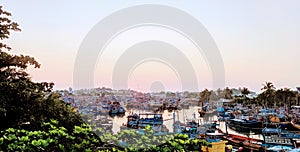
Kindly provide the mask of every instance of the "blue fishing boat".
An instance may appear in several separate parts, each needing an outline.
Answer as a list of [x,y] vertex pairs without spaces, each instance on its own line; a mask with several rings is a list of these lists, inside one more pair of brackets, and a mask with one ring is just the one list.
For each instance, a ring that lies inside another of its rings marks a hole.
[[264,144],[263,144],[267,149],[272,150],[272,147],[280,147],[280,146],[286,148],[292,149],[296,147],[296,143],[294,139],[290,137],[286,136],[282,136],[282,130],[279,128],[264,128],[262,131],[263,136],[264,140]]
[[157,125],[163,125],[163,119],[162,114],[142,114],[136,115],[138,114],[135,114],[127,116],[127,123],[123,125],[130,128],[136,128],[148,126],[148,125],[152,126]]
[[122,126],[121,125],[121,130],[128,129],[137,129],[142,133],[144,128],[148,126],[149,126],[155,131],[155,135],[158,135],[167,134],[169,131],[163,123],[163,119],[162,114],[132,114],[134,115],[129,115],[127,118],[127,123]]
[[118,114],[118,107],[113,105],[111,105],[109,113],[110,115],[114,115]]
[[123,107],[118,107],[118,114],[125,114],[126,111],[125,110]]
[[139,116],[138,125],[140,126],[151,125],[149,126],[156,125],[162,125],[163,123],[163,119],[162,114],[139,114]]
[[112,115],[124,115],[126,111],[125,110],[120,104],[119,102],[112,102],[110,105],[110,109],[109,114]]
[[255,133],[261,133],[262,128],[263,124],[263,122],[255,120],[236,119],[229,119],[227,122],[228,127],[238,132],[243,133],[247,133],[251,131]]
[[181,132],[182,133],[188,134],[189,136],[189,138],[196,138],[199,133],[199,122],[196,122],[196,119],[187,119],[186,125],[185,123],[183,129]]
[[124,126],[121,126],[121,129],[130,128],[134,129],[138,129],[138,125],[139,115],[135,114],[127,116],[127,123],[125,124],[122,125]]
[[278,146],[273,146],[266,149],[266,152],[289,152],[294,148],[292,148],[288,146],[280,146],[276,145]]
[[235,117],[232,113],[231,111],[225,111],[227,112],[224,111],[222,112],[218,112],[218,120],[221,121],[226,121],[230,119],[234,119]]

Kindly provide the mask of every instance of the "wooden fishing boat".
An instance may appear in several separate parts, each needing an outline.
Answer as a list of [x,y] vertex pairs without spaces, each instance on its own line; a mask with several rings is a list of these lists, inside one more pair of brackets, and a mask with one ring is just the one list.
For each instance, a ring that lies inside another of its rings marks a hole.
[[277,128],[279,127],[283,129],[294,130],[292,126],[290,121],[283,120],[285,119],[281,117],[283,116],[280,117],[280,115],[273,113],[272,114],[268,114],[267,116],[267,120],[269,121],[265,122],[264,122],[263,126],[267,128]]
[[242,147],[248,150],[259,151],[261,151],[265,149],[262,145],[263,144],[263,140],[253,139],[255,138],[250,138],[238,135],[230,134],[227,135],[223,137],[223,138],[229,142],[229,144],[231,144],[236,147]]
[[245,149],[252,151],[264,151],[266,149],[263,145],[262,147],[262,142],[251,141],[251,140],[249,141],[244,141],[242,144]]
[[223,133],[220,129],[217,129],[219,133],[220,133],[224,134],[223,139],[228,141],[229,144],[234,146],[235,147],[242,147],[246,150],[253,151],[264,151],[266,149],[263,145],[264,141],[262,140],[251,138],[239,135],[231,134],[227,134]]

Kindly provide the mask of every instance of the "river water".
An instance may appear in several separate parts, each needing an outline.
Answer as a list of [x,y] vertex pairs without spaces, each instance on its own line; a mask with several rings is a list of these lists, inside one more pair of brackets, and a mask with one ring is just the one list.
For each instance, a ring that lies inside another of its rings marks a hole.
[[[190,106],[190,108],[188,109],[177,110],[172,112],[169,112],[166,110],[161,113],[163,117],[164,121],[164,125],[168,128],[170,132],[173,132],[173,127],[174,119],[173,119],[175,116],[175,121],[179,121],[183,123],[185,123],[187,119],[196,119],[196,121],[198,121],[200,125],[203,124],[211,123],[218,120],[216,115],[208,116],[204,116],[204,118],[200,118],[198,112],[198,108],[200,108],[201,107],[194,106]],[[116,116],[112,117],[111,118],[113,123],[113,127],[112,129],[114,133],[116,133],[120,131],[120,126],[127,123],[127,116],[134,113],[138,114],[153,113],[153,111],[141,110],[136,109],[126,110],[125,116],[121,117]],[[259,135],[250,133],[250,135],[247,135],[239,133],[229,128],[227,128],[228,133],[231,134],[241,135],[247,137],[258,139],[263,139],[262,135]],[[219,126],[218,127],[224,132],[226,132],[226,127],[225,122],[218,122]]]

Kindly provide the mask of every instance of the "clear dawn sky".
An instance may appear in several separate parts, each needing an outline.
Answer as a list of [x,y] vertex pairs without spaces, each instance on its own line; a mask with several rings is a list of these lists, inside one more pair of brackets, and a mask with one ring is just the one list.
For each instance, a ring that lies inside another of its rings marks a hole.
[[[118,10],[129,7],[144,4],[157,4],[171,6],[184,11],[197,19],[204,25],[215,41],[223,59],[225,71],[225,85],[231,87],[247,87],[251,90],[259,91],[265,81],[272,81],[277,88],[288,87],[295,89],[296,86],[300,86],[300,72],[299,68],[300,46],[300,11],[300,0],[274,0],[222,1],[204,1],[146,0],[101,1],[103,0],[79,1],[75,0],[71,1],[51,0],[53,1],[29,0],[24,1],[16,0],[2,0],[1,4],[5,9],[13,14],[12,19],[20,24],[22,32],[13,33],[8,43],[15,49],[14,53],[20,53],[30,55],[36,58],[42,65],[40,69],[29,69],[34,81],[51,81],[55,83],[55,89],[64,89],[73,86],[73,71],[76,55],[82,41],[91,28],[105,17]],[[110,71],[118,56],[118,51],[130,46],[141,40],[163,40],[176,43],[180,41],[182,51],[195,64],[200,91],[204,88],[211,88],[212,84],[211,74],[203,57],[198,55],[200,60],[195,63],[192,58],[197,56],[185,49],[194,50],[187,47],[189,42],[182,38],[175,32],[167,29],[155,27],[142,27],[126,31],[117,37],[108,44],[103,54],[95,67],[95,86],[111,86],[111,75],[102,71]],[[149,92],[151,85],[161,82],[167,90],[180,90],[180,81],[170,67],[156,62],[147,62],[135,68],[128,79],[129,87]]]

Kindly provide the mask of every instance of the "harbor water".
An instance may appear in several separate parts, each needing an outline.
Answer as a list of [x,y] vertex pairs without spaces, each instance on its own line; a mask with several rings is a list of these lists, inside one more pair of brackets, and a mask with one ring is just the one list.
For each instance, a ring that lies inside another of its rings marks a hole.
[[[184,123],[189,120],[196,120],[197,123],[198,121],[200,125],[211,123],[218,120],[217,114],[201,117],[199,116],[198,109],[201,107],[194,106],[190,106],[190,108],[189,109],[175,110],[171,112],[170,112],[166,110],[162,112],[161,113],[163,117],[164,121],[164,125],[169,129],[169,132],[173,132],[173,125],[175,121],[179,121],[182,123]],[[127,116],[131,114],[138,114],[153,113],[153,111],[149,110],[129,109],[127,109],[125,115],[121,117],[119,116],[115,116],[111,117],[113,124],[113,126],[112,131],[115,133],[119,132],[122,125],[127,123]],[[230,134],[240,135],[243,136],[258,139],[263,139],[263,136],[259,134],[255,134],[250,132],[249,134],[245,134],[239,133],[227,127],[227,132]],[[224,132],[226,132],[226,126],[225,122],[216,122],[220,125],[217,126]]]

